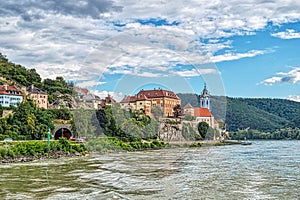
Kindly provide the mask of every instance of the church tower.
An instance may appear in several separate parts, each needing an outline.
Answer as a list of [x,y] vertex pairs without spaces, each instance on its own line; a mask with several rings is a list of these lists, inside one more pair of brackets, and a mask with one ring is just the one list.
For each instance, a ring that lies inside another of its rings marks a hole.
[[200,95],[200,107],[203,108],[208,108],[210,111],[210,96],[206,87],[206,84],[204,84],[204,88],[201,94]]

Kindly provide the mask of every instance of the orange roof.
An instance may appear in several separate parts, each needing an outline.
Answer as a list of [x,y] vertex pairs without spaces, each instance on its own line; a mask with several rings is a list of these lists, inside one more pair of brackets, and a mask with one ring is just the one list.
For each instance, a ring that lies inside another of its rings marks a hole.
[[213,116],[211,112],[210,112],[208,108],[194,108],[194,116],[197,117],[211,117]]

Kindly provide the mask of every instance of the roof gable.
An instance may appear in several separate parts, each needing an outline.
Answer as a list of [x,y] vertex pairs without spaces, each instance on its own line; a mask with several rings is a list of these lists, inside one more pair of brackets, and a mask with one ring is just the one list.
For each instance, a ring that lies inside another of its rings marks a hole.
[[184,108],[184,109],[193,108],[193,106],[189,103],[185,105]]

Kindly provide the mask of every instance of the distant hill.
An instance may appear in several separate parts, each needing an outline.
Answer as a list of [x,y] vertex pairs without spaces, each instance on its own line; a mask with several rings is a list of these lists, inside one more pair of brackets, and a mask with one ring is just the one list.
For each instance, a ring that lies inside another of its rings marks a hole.
[[[233,98],[229,97],[211,96],[211,110],[217,120],[221,120],[225,122],[229,131],[236,131],[240,129],[245,129],[249,127],[251,129],[255,129],[261,131],[273,131],[280,128],[290,127],[292,128],[296,127],[300,127],[300,103],[288,100],[280,99],[258,98]],[[182,107],[189,103],[193,106],[199,106],[199,97],[195,94],[176,94],[181,98],[182,102]]]

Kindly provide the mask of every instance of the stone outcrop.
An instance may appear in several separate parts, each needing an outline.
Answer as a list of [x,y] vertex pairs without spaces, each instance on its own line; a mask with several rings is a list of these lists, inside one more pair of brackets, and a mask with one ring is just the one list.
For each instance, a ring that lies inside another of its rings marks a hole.
[[182,135],[182,128],[181,119],[173,118],[175,119],[170,118],[168,119],[161,119],[160,122],[158,137],[159,140],[161,141],[165,141],[169,142],[172,141],[185,141],[184,137]]

